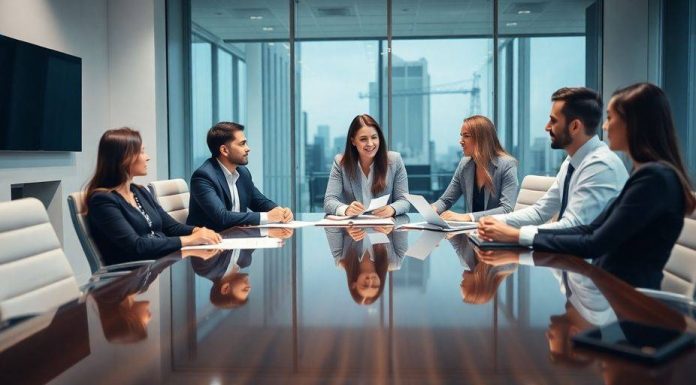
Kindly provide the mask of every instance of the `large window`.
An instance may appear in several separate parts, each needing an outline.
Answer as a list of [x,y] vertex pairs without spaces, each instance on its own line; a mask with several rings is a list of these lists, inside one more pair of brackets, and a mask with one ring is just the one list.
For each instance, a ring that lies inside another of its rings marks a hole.
[[[462,156],[458,134],[463,119],[478,113],[495,121],[503,147],[519,160],[519,179],[529,174],[554,175],[566,154],[550,148],[546,125],[552,92],[563,86],[589,86],[600,89],[597,22],[598,2],[590,0],[518,2],[508,0],[455,2],[442,0],[416,2],[404,0],[352,1],[218,1],[190,0],[190,135],[186,141],[192,160],[182,176],[186,177],[210,155],[205,144],[205,133],[215,121],[230,120],[244,124],[252,151],[249,166],[257,186],[272,199],[299,212],[322,212],[324,192],[334,156],[345,149],[348,124],[357,114],[368,113],[378,120],[386,134],[389,149],[400,152],[406,164],[410,190],[434,202],[444,190]],[[464,210],[462,199],[453,208]]]

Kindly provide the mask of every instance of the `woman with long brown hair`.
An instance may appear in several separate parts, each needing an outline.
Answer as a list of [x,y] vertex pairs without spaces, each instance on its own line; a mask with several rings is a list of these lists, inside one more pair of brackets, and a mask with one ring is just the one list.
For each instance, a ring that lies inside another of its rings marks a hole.
[[134,177],[147,175],[147,164],[149,157],[145,152],[139,132],[125,127],[106,131],[101,138],[98,150],[96,171],[87,186],[85,198],[88,209],[87,219],[91,234],[106,264],[113,264],[142,259],[154,259],[180,249],[182,246],[219,243],[221,239],[220,235],[210,230],[181,224],[166,213],[145,188],[133,183]]
[[[503,149],[497,137],[495,127],[489,119],[480,115],[474,115],[464,120],[460,130],[460,142],[463,152],[463,156],[448,187],[443,194],[432,206],[444,220],[459,221],[475,221],[484,216],[509,213],[513,210],[518,191],[517,166],[517,161]],[[457,213],[448,210],[463,194],[467,213]]]
[[[619,195],[591,224],[556,230],[539,229],[533,240],[533,246],[536,250],[561,252],[595,260],[595,264],[637,287],[659,289],[663,275],[662,271],[683,226],[685,215],[693,212],[696,207],[696,202],[679,150],[670,106],[666,94],[657,86],[647,83],[638,83],[616,91],[609,103],[604,127],[612,150],[626,152],[633,164],[633,172]],[[479,235],[485,239],[507,242],[518,242],[520,231],[505,225],[493,227],[484,218],[479,227]]]
[[327,186],[324,202],[324,209],[327,214],[344,215],[350,216],[362,213],[372,199],[385,195],[390,193],[389,204],[372,212],[372,214],[382,217],[390,217],[406,213],[410,206],[404,195],[408,193],[407,173],[402,159],[399,153],[387,150],[387,144],[379,124],[370,115],[364,114],[355,117],[349,126],[344,153],[336,155]]

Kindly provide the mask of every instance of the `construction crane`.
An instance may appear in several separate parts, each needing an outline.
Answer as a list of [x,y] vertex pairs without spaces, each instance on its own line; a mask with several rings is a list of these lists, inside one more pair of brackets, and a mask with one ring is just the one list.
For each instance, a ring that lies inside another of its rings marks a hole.
[[[392,97],[401,97],[422,95],[445,94],[470,94],[469,105],[469,112],[468,116],[479,114],[481,110],[480,95],[480,85],[479,87],[480,74],[475,72],[472,79],[463,80],[455,82],[432,86],[428,88],[410,89],[399,90],[392,93]],[[377,98],[380,96],[375,93],[370,92],[368,93],[359,93],[359,98]],[[471,88],[466,88],[467,83],[471,82]]]

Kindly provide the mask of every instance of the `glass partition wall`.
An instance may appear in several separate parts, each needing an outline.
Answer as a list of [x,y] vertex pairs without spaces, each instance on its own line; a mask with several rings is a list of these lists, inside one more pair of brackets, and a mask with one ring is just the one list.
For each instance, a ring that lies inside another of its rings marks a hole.
[[[601,60],[600,2],[591,0],[557,0],[541,2],[416,0],[264,1],[170,0],[168,4],[169,23],[174,16],[181,26],[185,66],[182,77],[170,76],[170,125],[184,127],[169,134],[172,163],[171,176],[187,178],[210,155],[205,142],[205,133],[216,121],[231,120],[243,124],[251,149],[249,168],[258,187],[273,200],[298,212],[322,212],[325,187],[334,156],[344,151],[349,123],[357,114],[370,113],[382,126],[390,149],[401,153],[407,168],[410,190],[434,202],[446,187],[462,155],[458,134],[463,119],[479,113],[495,121],[503,147],[520,161],[519,180],[529,174],[554,175],[565,154],[550,148],[545,126],[550,108],[550,94],[559,87],[587,85],[601,90],[600,67]],[[171,93],[182,88],[184,113],[172,112]],[[454,209],[462,209],[461,199]]]

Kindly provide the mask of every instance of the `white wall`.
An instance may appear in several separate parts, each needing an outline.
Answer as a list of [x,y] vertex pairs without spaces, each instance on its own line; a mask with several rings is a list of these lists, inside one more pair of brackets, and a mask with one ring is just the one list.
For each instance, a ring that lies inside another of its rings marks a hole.
[[137,182],[144,183],[167,175],[166,100],[160,96],[166,94],[165,86],[163,0],[21,0],[0,0],[0,34],[77,56],[82,58],[82,133],[83,151],[78,153],[56,153],[0,152],[0,201],[10,200],[10,186],[14,184],[56,180],[60,180],[62,185],[63,246],[79,281],[85,282],[91,273],[72,225],[66,203],[67,194],[81,189],[93,172],[98,141],[105,129],[128,125],[140,130],[151,158],[149,176]]

